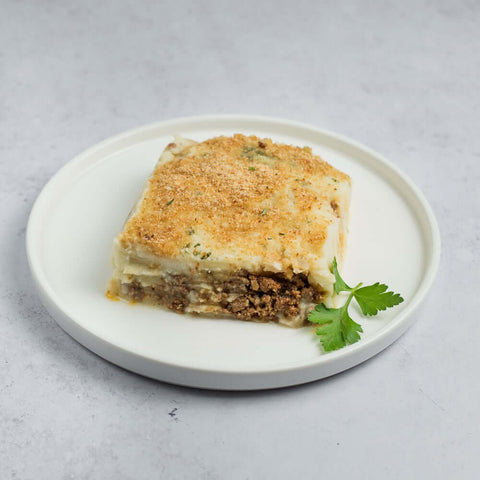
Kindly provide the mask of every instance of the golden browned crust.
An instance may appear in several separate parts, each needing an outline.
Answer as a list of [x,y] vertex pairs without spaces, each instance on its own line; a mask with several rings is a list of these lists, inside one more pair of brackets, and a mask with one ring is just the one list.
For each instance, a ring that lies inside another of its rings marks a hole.
[[[223,257],[227,251],[232,259],[260,256],[270,264],[278,262],[284,266],[285,255],[300,257],[305,253],[321,252],[333,217],[337,214],[338,204],[332,201],[340,184],[350,183],[349,177],[313,154],[310,149],[273,143],[271,140],[237,134],[232,137],[217,137],[186,148],[172,156],[170,161],[159,163],[150,179],[142,200],[118,238],[123,249],[136,245],[158,257],[181,258],[186,252],[200,260],[211,260],[216,257]],[[201,245],[192,244],[192,235],[201,237]],[[174,151],[175,145],[169,147]]]

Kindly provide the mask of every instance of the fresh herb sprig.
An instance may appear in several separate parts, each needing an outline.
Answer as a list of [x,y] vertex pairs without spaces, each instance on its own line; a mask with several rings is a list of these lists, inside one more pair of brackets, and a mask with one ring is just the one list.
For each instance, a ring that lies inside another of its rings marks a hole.
[[336,294],[343,292],[350,292],[345,304],[339,308],[329,308],[322,304],[318,305],[308,315],[309,321],[319,325],[316,329],[316,333],[320,338],[321,344],[326,352],[337,350],[360,340],[360,335],[363,331],[361,326],[348,315],[348,307],[354,297],[365,316],[375,316],[378,312],[397,305],[404,301],[400,294],[388,291],[388,285],[377,283],[366,286],[360,283],[354,287],[349,287],[341,277],[338,271],[336,258],[333,259],[332,272],[335,277],[334,290]]

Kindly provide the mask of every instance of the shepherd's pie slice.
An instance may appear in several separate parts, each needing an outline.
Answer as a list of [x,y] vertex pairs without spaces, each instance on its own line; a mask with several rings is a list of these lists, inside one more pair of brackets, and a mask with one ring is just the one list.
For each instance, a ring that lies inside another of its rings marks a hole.
[[293,327],[305,325],[308,311],[319,302],[331,304],[334,279],[330,269],[334,256],[341,262],[345,246],[351,187],[349,177],[313,154],[310,148],[278,144],[266,139],[237,134],[232,137],[217,137],[199,143],[178,137],[166,147],[121,233],[115,238],[113,248],[113,273],[107,295],[132,301],[166,306],[175,311],[220,316],[230,316],[257,322],[273,321]]

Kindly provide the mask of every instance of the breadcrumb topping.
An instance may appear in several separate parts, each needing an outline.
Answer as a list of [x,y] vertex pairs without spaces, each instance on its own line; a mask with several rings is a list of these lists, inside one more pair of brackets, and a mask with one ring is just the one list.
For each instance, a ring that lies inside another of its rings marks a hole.
[[[181,148],[176,142],[169,145],[160,159],[134,212],[117,238],[123,248],[140,248],[157,257],[179,259],[186,257],[202,262],[216,262],[235,264],[241,267],[244,260],[255,258],[258,265],[276,266],[277,270],[309,271],[315,258],[321,257],[330,226],[338,221],[339,217],[348,213],[350,178],[312,153],[311,149],[274,143],[271,139],[237,134],[230,137],[217,137]],[[340,245],[345,241],[341,231]]]

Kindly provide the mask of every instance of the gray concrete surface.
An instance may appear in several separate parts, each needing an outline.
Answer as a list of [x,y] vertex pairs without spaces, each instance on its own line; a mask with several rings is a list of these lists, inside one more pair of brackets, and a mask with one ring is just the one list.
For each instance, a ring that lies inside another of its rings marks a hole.
[[[338,2],[304,1],[95,2],[23,1],[0,1],[0,435],[0,479],[305,479],[324,478],[347,479],[469,479],[478,478],[480,429],[479,321],[480,177],[480,33],[480,4],[474,1]],[[415,181],[429,200],[439,220],[444,245],[439,275],[416,323],[399,341],[365,364],[331,378],[308,385],[270,392],[228,393],[193,390],[155,382],[127,372],[96,357],[65,334],[43,308],[32,285],[25,256],[24,239],[27,216],[41,188],[57,170],[79,152],[105,138],[145,123],[181,116],[221,112],[263,114],[305,122],[348,135],[384,154]]]

